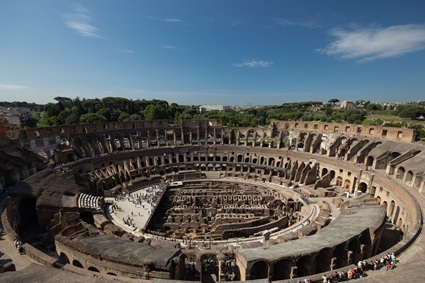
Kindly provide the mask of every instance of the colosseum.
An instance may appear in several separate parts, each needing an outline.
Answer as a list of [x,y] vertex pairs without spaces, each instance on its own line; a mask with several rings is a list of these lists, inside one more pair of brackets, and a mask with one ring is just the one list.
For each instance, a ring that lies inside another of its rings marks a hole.
[[[148,121],[73,125],[15,131],[3,138],[0,153],[1,189],[9,188],[1,218],[5,239],[12,245],[19,238],[26,257],[37,263],[19,271],[0,273],[0,280],[22,282],[31,277],[53,283],[63,276],[74,282],[147,282],[196,281],[208,282],[229,281],[295,282],[307,278],[314,282],[322,282],[322,277],[356,268],[359,262],[372,262],[393,253],[398,259],[395,270],[360,279],[375,282],[407,279],[411,282],[423,282],[425,277],[416,271],[423,267],[422,213],[425,204],[423,195],[424,185],[425,144],[415,141],[415,133],[412,129],[314,122],[272,121],[268,127],[248,128],[222,127],[214,120],[184,120],[172,127],[166,120]],[[10,267],[10,263],[1,265],[3,271]]]

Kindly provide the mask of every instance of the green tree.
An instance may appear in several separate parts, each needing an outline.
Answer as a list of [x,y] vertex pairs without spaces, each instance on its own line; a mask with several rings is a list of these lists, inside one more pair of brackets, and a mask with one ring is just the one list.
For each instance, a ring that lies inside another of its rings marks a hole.
[[382,106],[379,104],[374,103],[370,103],[366,106],[366,110],[382,110]]
[[76,113],[72,112],[69,116],[65,118],[64,123],[67,124],[78,124],[80,120],[80,116]]
[[399,117],[405,118],[409,118],[413,120],[417,119],[422,116],[423,117],[425,117],[425,107],[415,106],[411,106],[409,107],[408,107],[399,112]]
[[41,118],[41,114],[39,112],[35,112],[37,113],[32,114],[23,124],[24,129],[29,128],[33,128],[37,127],[38,124]]
[[40,119],[38,126],[41,127],[46,127],[51,126],[49,120],[50,116],[49,118],[48,112],[44,112]]
[[138,113],[130,115],[128,120],[131,121],[135,121],[142,120],[141,116],[139,115],[141,114],[136,114]]
[[121,113],[118,118],[118,121],[122,122],[123,121],[129,121],[130,115],[124,112],[121,112]]
[[102,115],[95,113],[88,113],[80,116],[80,123],[94,123],[103,122],[107,122],[107,119]]
[[146,120],[152,120],[168,118],[166,116],[166,111],[162,106],[158,105],[154,105],[150,104],[152,105],[148,105],[144,111],[144,115]]
[[336,98],[333,98],[328,101],[331,105],[336,105],[334,104],[340,101],[340,100]]

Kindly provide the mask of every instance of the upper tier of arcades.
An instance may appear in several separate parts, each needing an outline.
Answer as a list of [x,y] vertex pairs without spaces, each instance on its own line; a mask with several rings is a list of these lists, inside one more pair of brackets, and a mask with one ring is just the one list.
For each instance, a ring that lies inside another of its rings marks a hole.
[[[231,132],[236,130],[243,134],[250,133],[254,131],[258,131],[258,128],[230,127],[222,127],[218,125],[216,120],[211,119],[209,120],[183,120],[176,126],[170,126],[166,120],[120,122],[97,123],[91,124],[75,124],[23,130],[20,135],[22,141],[40,138],[49,138],[57,136],[64,137],[90,133],[92,134],[119,131],[132,131],[140,129],[149,129],[158,130],[165,129],[169,130],[203,128],[229,129]],[[294,131],[321,132],[350,135],[359,135],[371,138],[378,138],[384,140],[391,140],[410,143],[414,141],[415,133],[413,129],[362,125],[350,124],[332,123],[316,122],[288,121],[272,120],[268,128],[260,128],[267,133],[267,129]]]
[[334,134],[350,136],[362,136],[368,138],[397,141],[410,143],[414,141],[415,137],[415,131],[412,129],[403,128],[385,127],[370,125],[343,124],[339,123],[328,123],[313,121],[315,122],[289,121],[283,121],[273,120],[270,124],[279,129],[285,129],[289,131],[302,132],[334,133]]
[[[54,149],[54,161],[59,162],[68,162],[81,158],[101,156],[119,152],[127,152],[136,150],[157,149],[159,159],[168,159],[171,164],[173,158],[188,161],[187,157],[181,156],[167,156],[176,153],[177,148],[197,146],[201,148],[214,146],[244,148],[248,150],[285,149],[312,154],[312,159],[316,155],[331,157],[336,161],[341,160],[347,161],[353,164],[362,164],[374,169],[382,169],[387,174],[406,183],[410,186],[422,190],[424,186],[422,162],[425,154],[424,147],[419,143],[412,143],[415,133],[412,129],[329,123],[284,121],[272,120],[268,128],[260,127],[251,128],[243,127],[227,127],[219,126],[215,120],[184,120],[175,126],[170,126],[166,120],[156,120],[154,121],[144,121],[70,125],[26,130],[21,136],[21,141],[24,146],[35,152],[45,152],[47,157]],[[144,162],[152,166],[151,161]],[[199,161],[204,157],[199,156]]]
[[327,141],[332,140],[337,136],[351,137],[355,136],[371,140],[389,140],[398,142],[409,143],[414,142],[415,132],[411,129],[371,126],[314,122],[298,122],[273,120],[268,127],[223,127],[218,125],[216,120],[183,120],[177,125],[173,126],[169,125],[167,120],[116,122],[89,124],[68,125],[24,130],[20,133],[20,141],[23,146],[35,152],[42,152],[47,153],[56,148],[58,144],[74,143],[82,145],[86,144],[91,145],[93,139],[103,137],[112,141],[111,147],[96,152],[88,153],[84,151],[93,151],[93,146],[78,153],[83,156],[97,154],[108,153],[122,149],[139,149],[153,147],[189,145],[217,145],[256,146],[264,147],[281,148],[289,143],[294,146],[294,136],[310,133],[315,133],[325,137]]

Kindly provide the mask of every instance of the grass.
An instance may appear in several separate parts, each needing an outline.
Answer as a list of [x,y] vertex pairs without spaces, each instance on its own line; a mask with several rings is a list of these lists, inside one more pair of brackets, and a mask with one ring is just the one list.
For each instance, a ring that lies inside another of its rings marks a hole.
[[374,123],[372,122],[375,121],[379,119],[383,121],[385,123],[402,123],[407,126],[408,125],[415,125],[419,124],[425,126],[425,121],[419,121],[413,120],[406,118],[402,118],[398,116],[389,114],[371,114],[369,115],[368,115],[366,120],[362,123],[365,125],[369,125]]

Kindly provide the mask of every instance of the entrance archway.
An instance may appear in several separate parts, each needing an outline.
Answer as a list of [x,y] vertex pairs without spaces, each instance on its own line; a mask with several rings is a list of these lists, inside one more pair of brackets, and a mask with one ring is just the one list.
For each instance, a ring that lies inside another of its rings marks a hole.
[[267,262],[263,261],[256,261],[252,266],[250,270],[250,278],[251,280],[260,279],[264,279],[268,278],[269,272],[269,266]]

